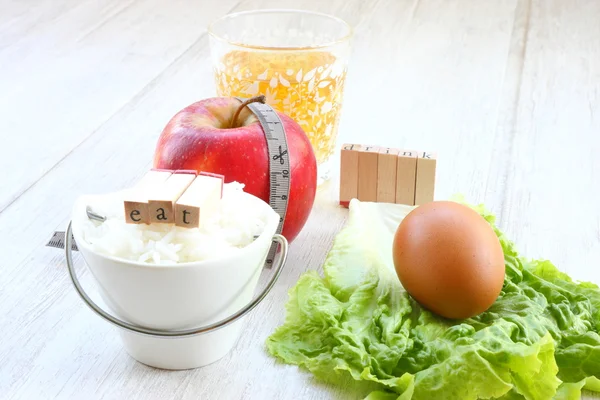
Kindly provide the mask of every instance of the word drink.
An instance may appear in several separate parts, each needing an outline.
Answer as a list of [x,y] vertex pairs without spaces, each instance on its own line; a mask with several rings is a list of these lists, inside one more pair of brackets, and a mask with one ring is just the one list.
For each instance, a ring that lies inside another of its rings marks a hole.
[[354,144],[344,144],[341,151],[340,180],[340,205],[347,207],[352,198],[356,198],[361,201],[382,202],[410,205],[418,205],[428,202],[433,201],[434,195],[436,167],[436,154],[424,151],[403,150],[383,147]]

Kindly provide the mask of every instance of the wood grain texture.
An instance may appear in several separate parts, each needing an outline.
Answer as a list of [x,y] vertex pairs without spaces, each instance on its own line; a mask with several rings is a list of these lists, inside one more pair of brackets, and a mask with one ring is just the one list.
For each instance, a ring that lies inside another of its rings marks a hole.
[[417,160],[417,151],[404,150],[400,149],[397,162],[396,180],[397,178],[396,187],[396,193],[395,200],[396,204],[414,205],[416,184]]
[[596,266],[600,257],[600,163],[598,159],[600,147],[600,25],[597,18],[600,14],[600,3],[580,1],[568,4],[558,1],[531,3],[530,15],[519,88],[509,151],[503,155],[507,166],[503,177],[505,194],[501,209],[502,225],[525,253],[533,257],[545,257],[555,262],[559,267],[578,279],[600,282],[600,270]]
[[434,200],[436,177],[437,156],[433,153],[419,151],[417,155],[415,189],[415,196],[414,205],[420,205]]
[[57,9],[50,12],[20,39],[16,39],[0,51],[0,75],[3,79],[0,101],[0,132],[9,144],[9,150],[0,160],[0,171],[22,163],[23,154],[36,163],[25,168],[13,169],[13,173],[0,175],[0,185],[3,189],[3,195],[0,199],[0,211],[4,208],[46,173],[120,109],[184,52],[206,33],[206,25],[215,17],[232,9],[239,0],[226,0],[215,3],[207,14],[200,3],[190,4],[184,0],[175,1],[166,6],[160,0],[89,2],[73,7],[64,7],[64,14],[56,15]]
[[[445,198],[460,192],[473,202],[484,201],[499,217],[499,222],[527,255],[548,257],[575,277],[600,282],[600,213],[599,108],[600,104],[600,3],[591,1],[527,0],[501,0],[490,2],[471,0],[337,0],[331,1],[267,0],[179,1],[23,1],[0,5],[0,137],[6,148],[0,159],[0,270],[0,397],[8,399],[60,398],[65,399],[360,399],[370,388],[350,382],[343,386],[324,385],[294,366],[282,365],[265,353],[264,341],[283,320],[287,292],[305,270],[319,270],[334,237],[345,221],[347,211],[337,206],[338,176],[321,187],[308,224],[291,246],[289,261],[275,288],[247,320],[243,334],[232,352],[214,365],[191,371],[165,372],[135,363],[123,350],[116,330],[96,317],[79,300],[69,281],[62,252],[43,246],[54,230],[64,230],[74,200],[82,194],[105,193],[133,185],[149,168],[157,136],[171,116],[188,103],[215,94],[205,33],[207,22],[229,11],[271,7],[300,8],[336,14],[355,26],[355,38],[340,129],[340,142],[377,143],[398,148],[421,148],[439,153],[436,198]],[[84,285],[94,293],[93,280],[76,254]]]
[[358,193],[358,160],[360,145],[354,144],[342,144],[340,151],[339,184],[339,202],[346,207],[348,207],[350,200],[357,197]]
[[358,185],[357,198],[361,201],[377,201],[378,173],[378,157],[380,148],[368,145],[363,145],[358,151]]
[[382,202],[395,203],[396,199],[397,164],[399,149],[381,148],[378,158],[377,173],[377,202]]

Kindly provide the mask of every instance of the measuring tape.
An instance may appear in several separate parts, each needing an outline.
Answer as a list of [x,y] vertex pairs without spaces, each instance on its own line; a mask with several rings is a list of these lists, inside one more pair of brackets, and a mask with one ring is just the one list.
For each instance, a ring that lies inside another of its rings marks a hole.
[[[289,155],[286,134],[281,120],[275,111],[270,105],[258,102],[247,104],[247,106],[258,119],[267,140],[269,163],[270,187],[270,195],[269,204],[279,216],[279,223],[276,233],[281,233],[286,215],[289,195],[290,181],[290,168]],[[268,268],[272,265],[277,248],[277,244],[274,242],[269,251],[266,261]],[[243,102],[247,99],[237,98]]]

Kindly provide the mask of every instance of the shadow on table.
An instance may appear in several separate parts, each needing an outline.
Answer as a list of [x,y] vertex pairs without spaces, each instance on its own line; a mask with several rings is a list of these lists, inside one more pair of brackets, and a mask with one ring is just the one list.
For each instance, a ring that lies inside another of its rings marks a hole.
[[355,380],[350,377],[340,378],[334,383],[326,382],[315,377],[307,371],[305,369],[303,372],[310,375],[309,382],[315,386],[320,388],[329,393],[328,398],[332,400],[362,400],[372,392],[375,391],[382,391],[383,387],[372,382],[358,381]]

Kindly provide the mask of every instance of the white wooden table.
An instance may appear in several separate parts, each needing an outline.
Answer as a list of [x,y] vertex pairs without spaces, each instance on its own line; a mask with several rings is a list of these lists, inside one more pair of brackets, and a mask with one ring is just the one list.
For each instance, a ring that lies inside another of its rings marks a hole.
[[[354,25],[356,33],[339,139],[439,151],[437,199],[463,192],[471,202],[484,202],[499,216],[499,223],[527,256],[549,258],[575,278],[600,281],[600,1],[584,0],[373,0],[334,1],[270,0],[171,1],[161,0],[88,0],[20,1],[0,0],[0,311],[0,399],[72,398],[79,399],[283,399],[362,398],[364,391],[322,385],[298,368],[281,364],[265,354],[264,340],[283,320],[287,291],[304,271],[319,268],[335,234],[342,225],[347,212],[336,206],[337,179],[322,188],[308,224],[292,246],[288,265],[275,289],[247,321],[245,331],[234,350],[218,363],[196,370],[169,373],[137,364],[123,351],[116,331],[86,308],[70,285],[62,251],[44,247],[52,231],[65,229],[74,199],[81,194],[104,193],[127,187],[149,168],[157,137],[171,115],[187,104],[214,94],[206,31],[207,22],[227,12],[264,7],[304,8],[336,14]],[[83,272],[84,285],[93,285],[88,272]]]

